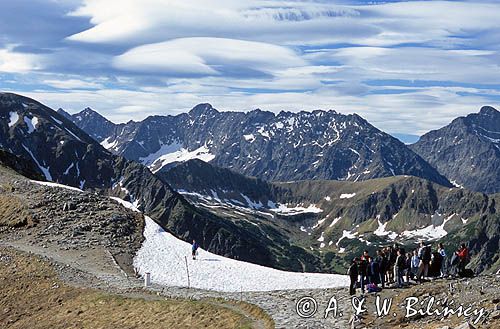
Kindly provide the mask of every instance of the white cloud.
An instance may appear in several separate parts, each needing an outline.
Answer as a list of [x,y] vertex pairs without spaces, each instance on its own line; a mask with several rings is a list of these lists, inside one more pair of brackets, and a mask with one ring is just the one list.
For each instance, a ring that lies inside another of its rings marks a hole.
[[237,66],[240,72],[249,69],[264,72],[269,72],[276,69],[304,65],[305,61],[299,57],[290,49],[266,43],[229,39],[197,37],[177,39],[160,43],[144,45],[130,50],[114,59],[113,64],[118,69],[150,73],[177,74],[192,74],[215,75],[220,74]]
[[104,88],[102,84],[90,81],[85,81],[77,79],[56,80],[54,79],[47,79],[42,82],[50,86],[61,89],[97,89]]
[[464,42],[462,37],[482,31],[500,28],[500,22],[497,18],[500,4],[494,3],[447,1],[419,1],[357,6],[313,1],[283,1],[191,0],[145,0],[141,1],[125,0],[120,1],[84,0],[84,4],[71,15],[90,17],[94,27],[71,36],[71,40],[95,43],[134,44],[152,43],[180,37],[195,36],[226,37],[294,45],[338,43],[350,43],[372,46],[385,46],[411,42],[416,43],[431,42],[451,45]]
[[494,83],[498,80],[499,72],[498,58],[499,52],[490,50],[454,50],[419,47],[384,48],[378,47],[348,47],[338,49],[317,51],[304,55],[307,60],[314,62],[322,62],[339,61],[343,63],[343,68],[337,76],[349,79],[354,77],[360,80],[369,79],[394,79],[451,81],[469,83]]
[[[119,1],[83,0],[81,6],[69,15],[89,19],[92,27],[72,35],[60,46],[40,55],[20,54],[8,49],[0,50],[0,71],[33,73],[2,77],[2,83],[14,90],[17,80],[21,90],[31,90],[33,85],[46,84],[62,90],[56,92],[32,91],[33,95],[56,107],[62,106],[76,111],[88,106],[96,107],[115,121],[127,121],[131,118],[141,119],[150,114],[176,113],[202,102],[210,102],[221,109],[248,110],[258,107],[272,110],[335,109],[345,113],[357,112],[383,130],[412,133],[421,133],[447,123],[456,116],[475,111],[482,105],[495,103],[498,98],[500,20],[496,18],[500,9],[500,3],[473,1],[410,1],[364,5],[335,4],[330,1],[238,0],[125,0]],[[406,88],[389,80],[402,80]]]
[[12,52],[14,46],[10,46],[0,50],[0,72],[17,73],[21,73],[28,72],[32,70],[36,70],[42,68],[39,56],[31,54],[28,54]]

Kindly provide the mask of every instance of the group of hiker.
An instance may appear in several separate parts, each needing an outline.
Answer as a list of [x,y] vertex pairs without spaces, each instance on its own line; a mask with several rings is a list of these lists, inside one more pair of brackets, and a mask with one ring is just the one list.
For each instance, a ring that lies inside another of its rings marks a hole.
[[420,283],[431,277],[440,277],[444,278],[450,275],[468,276],[470,271],[465,268],[469,260],[469,251],[465,244],[462,244],[460,248],[453,254],[449,261],[443,244],[439,242],[437,250],[433,251],[431,244],[427,245],[423,242],[420,242],[419,247],[411,252],[406,252],[404,248],[396,245],[390,246],[377,250],[375,255],[371,256],[366,249],[361,256],[354,258],[348,270],[348,274],[350,278],[350,295],[355,295],[358,287],[361,289],[361,293],[370,292],[377,292],[389,286],[399,288],[409,284],[413,281],[415,283]]

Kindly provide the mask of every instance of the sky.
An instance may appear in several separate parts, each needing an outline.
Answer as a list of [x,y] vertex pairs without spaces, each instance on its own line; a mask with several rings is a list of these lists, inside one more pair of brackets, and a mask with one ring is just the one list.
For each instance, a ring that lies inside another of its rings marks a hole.
[[258,108],[275,112],[323,109],[347,114],[357,113],[385,132],[419,135],[447,124],[456,117],[478,111],[482,105],[500,106],[500,1],[316,1],[248,0],[0,0],[0,90],[15,92],[32,97],[56,109],[61,107],[73,114],[89,106],[115,122],[137,121],[154,114],[168,115],[187,111],[199,103],[210,103],[221,111],[246,111]]

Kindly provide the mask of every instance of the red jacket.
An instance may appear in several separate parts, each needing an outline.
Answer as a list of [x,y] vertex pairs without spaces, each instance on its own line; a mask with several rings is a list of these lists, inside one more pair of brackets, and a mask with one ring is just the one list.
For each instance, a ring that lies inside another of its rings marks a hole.
[[459,250],[457,254],[460,259],[464,260],[468,258],[468,250],[467,248],[463,248]]

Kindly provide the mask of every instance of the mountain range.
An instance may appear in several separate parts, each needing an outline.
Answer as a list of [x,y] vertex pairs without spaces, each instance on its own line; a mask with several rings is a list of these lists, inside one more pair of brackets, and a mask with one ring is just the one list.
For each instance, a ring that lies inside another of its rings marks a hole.
[[395,138],[379,130],[357,115],[344,115],[331,111],[320,111],[292,113],[286,112],[275,113],[258,110],[247,112],[219,112],[209,104],[198,104],[190,112],[174,116],[151,116],[140,122],[131,121],[127,123],[114,125],[97,113],[87,109],[71,116],[73,122],[102,144],[107,149],[128,159],[140,162],[155,172],[164,167],[193,158],[198,158],[218,166],[231,169],[245,175],[273,181],[284,181],[314,179],[329,179],[355,181],[406,174],[421,177],[443,185],[451,186],[447,179],[407,146]]
[[[414,144],[409,147],[374,127],[357,115],[342,115],[332,111],[322,111],[275,114],[258,110],[246,113],[218,112],[207,104],[199,105],[189,112],[175,116],[154,116],[141,121],[116,125],[90,109],[71,115],[61,110],[57,112],[29,98],[7,93],[0,94],[0,146],[8,156],[12,168],[20,167],[14,159],[25,158],[36,172],[47,180],[123,198],[133,203],[171,233],[187,241],[195,239],[207,250],[226,256],[276,268],[299,271],[342,271],[347,261],[364,249],[373,250],[388,243],[399,243],[411,246],[420,239],[445,242],[450,252],[462,241],[469,241],[473,256],[473,265],[477,271],[492,270],[499,267],[499,227],[498,196],[452,186],[447,178],[425,160],[427,155]],[[489,131],[500,131],[491,125]],[[486,115],[483,109],[477,116]]]

